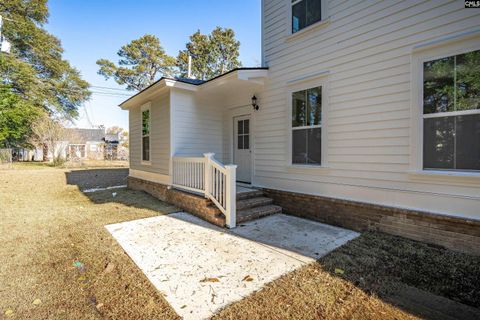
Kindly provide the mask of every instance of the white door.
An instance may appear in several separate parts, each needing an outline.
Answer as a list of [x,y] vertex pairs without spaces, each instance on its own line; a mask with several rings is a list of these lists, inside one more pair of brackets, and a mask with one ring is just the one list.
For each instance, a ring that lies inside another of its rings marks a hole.
[[236,176],[238,181],[251,183],[251,137],[250,133],[251,131],[250,127],[251,122],[249,116],[234,117],[234,162],[237,166]]

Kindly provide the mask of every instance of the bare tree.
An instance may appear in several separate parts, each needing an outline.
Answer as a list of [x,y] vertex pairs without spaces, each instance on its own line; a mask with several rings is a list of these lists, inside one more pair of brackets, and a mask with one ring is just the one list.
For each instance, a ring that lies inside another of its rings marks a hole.
[[53,119],[46,115],[41,117],[33,123],[32,130],[34,135],[32,139],[32,144],[43,147],[43,153],[44,161],[48,160],[48,153],[51,153],[52,159],[54,165],[61,165],[65,160],[64,156],[66,149],[68,146],[68,141],[71,141],[73,133],[71,130],[67,130],[61,120]]

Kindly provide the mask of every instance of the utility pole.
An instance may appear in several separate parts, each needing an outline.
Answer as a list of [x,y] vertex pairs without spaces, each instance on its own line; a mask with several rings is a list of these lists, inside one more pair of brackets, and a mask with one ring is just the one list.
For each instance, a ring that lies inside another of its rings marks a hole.
[[[10,53],[11,45],[5,38],[2,33],[3,21],[4,20],[2,16],[0,14],[0,52]],[[5,17],[5,20],[9,20],[11,19],[6,19]]]

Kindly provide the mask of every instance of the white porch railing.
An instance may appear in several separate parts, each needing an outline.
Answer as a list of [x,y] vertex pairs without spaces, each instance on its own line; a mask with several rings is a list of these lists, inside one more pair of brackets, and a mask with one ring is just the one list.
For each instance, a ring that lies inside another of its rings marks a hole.
[[236,165],[224,165],[214,159],[214,153],[207,153],[202,157],[173,157],[173,169],[172,186],[184,190],[203,193],[207,197],[225,214],[227,227],[232,228],[236,227]]

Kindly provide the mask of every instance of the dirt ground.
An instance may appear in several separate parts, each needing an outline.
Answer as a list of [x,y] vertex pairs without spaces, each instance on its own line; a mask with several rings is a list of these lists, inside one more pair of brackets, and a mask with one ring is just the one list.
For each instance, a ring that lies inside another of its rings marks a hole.
[[[121,168],[111,169],[69,170],[44,167],[17,167],[13,170],[0,170],[0,318],[20,319],[174,319],[178,317],[163,297],[149,282],[105,229],[104,225],[174,212],[176,208],[155,199],[141,192],[121,189],[82,194],[83,189],[125,184],[126,170]],[[313,264],[280,278],[254,294],[222,310],[215,318],[222,319],[408,319],[417,318],[444,319],[480,319],[480,257],[474,257],[400,238],[377,233],[366,233]]]

